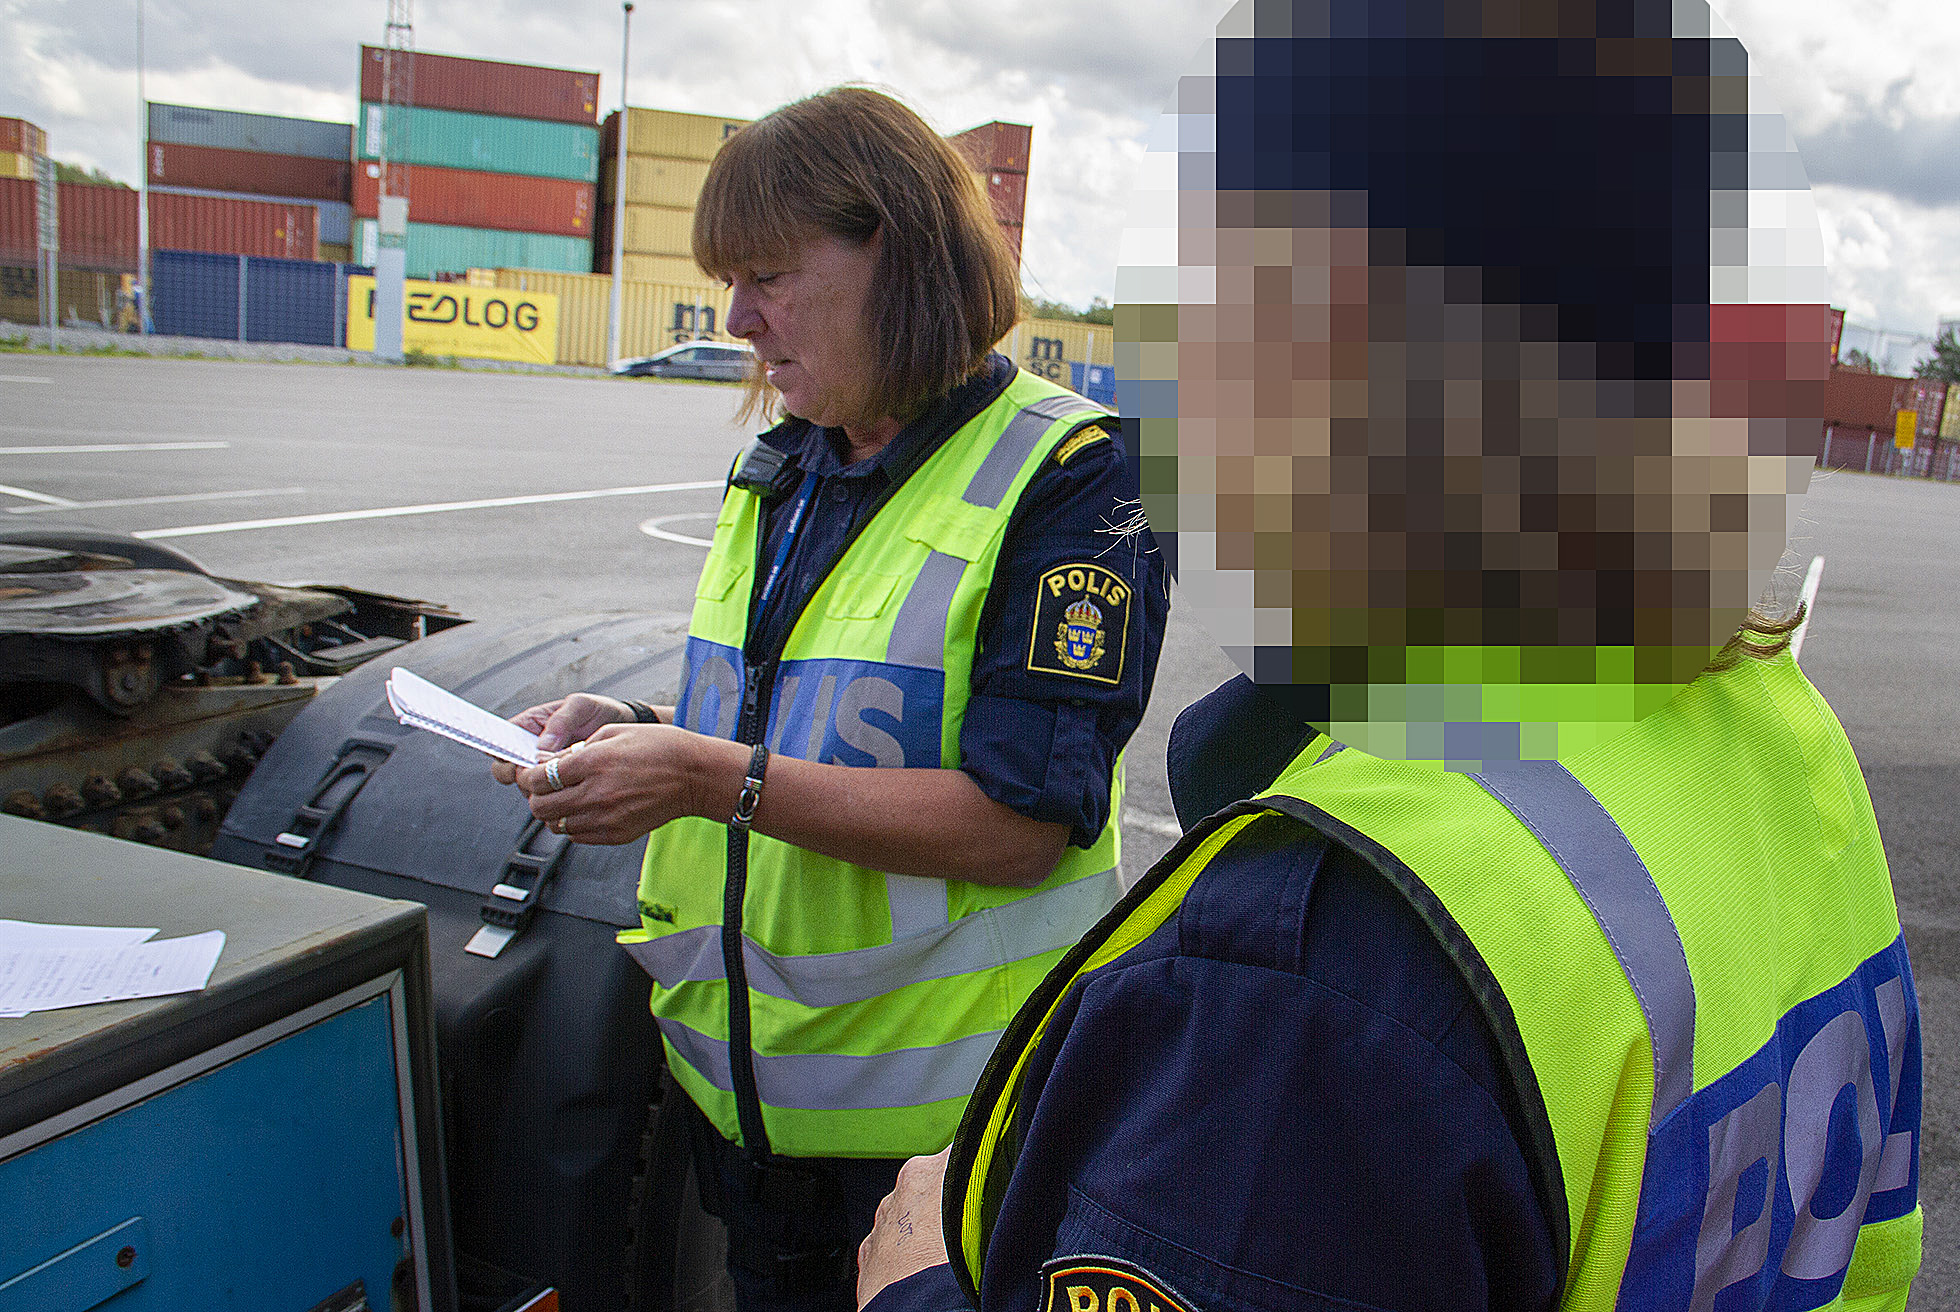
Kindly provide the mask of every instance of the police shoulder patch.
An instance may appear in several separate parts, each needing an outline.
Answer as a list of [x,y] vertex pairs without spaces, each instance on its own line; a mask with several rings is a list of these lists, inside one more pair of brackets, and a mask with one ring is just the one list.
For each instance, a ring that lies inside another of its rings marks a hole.
[[1042,1312],[1195,1312],[1191,1304],[1164,1281],[1135,1264],[1120,1259],[1091,1255],[1078,1255],[1053,1260],[1043,1266],[1045,1292]]
[[1111,684],[1120,683],[1126,652],[1129,612],[1133,591],[1129,581],[1103,566],[1082,562],[1055,566],[1039,577],[1027,668],[1031,671],[1051,673]]
[[1108,432],[1099,426],[1092,425],[1068,437],[1059,444],[1053,456],[1055,463],[1059,466],[1066,466],[1075,455],[1085,448],[1110,439]]

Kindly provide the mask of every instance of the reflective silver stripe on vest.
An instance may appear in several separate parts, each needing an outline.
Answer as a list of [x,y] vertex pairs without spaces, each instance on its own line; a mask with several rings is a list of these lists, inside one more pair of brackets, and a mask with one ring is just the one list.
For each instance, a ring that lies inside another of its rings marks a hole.
[[[943,669],[945,633],[950,610],[968,562],[934,550],[912,583],[895,619],[886,658],[889,662],[930,669]],[[1075,414],[1100,415],[1106,413],[1077,397],[1063,396],[1042,399],[1021,410],[1008,422],[970,481],[961,499],[978,507],[997,509],[1044,434],[1055,421]]]
[[1006,426],[970,482],[962,498],[972,505],[997,508],[1040,439],[1056,420],[1075,415],[1107,417],[1107,413],[1076,396],[1060,396],[1042,399],[1022,409]]
[[968,562],[936,550],[931,552],[913,581],[895,618],[885,657],[889,663],[936,670],[943,670],[947,626],[950,610]]
[[887,873],[885,877],[887,899],[894,942],[949,925],[950,917],[947,881],[941,878],[907,876]]
[[1678,929],[1648,869],[1613,818],[1576,777],[1558,762],[1534,761],[1503,766],[1471,776],[1531,830],[1583,898],[1611,946],[1642,1008],[1650,1034],[1655,1072],[1655,1093],[1650,1124],[1657,1125],[1693,1092],[1695,992]]
[[[778,1055],[755,1053],[754,1061],[759,1098],[765,1107],[820,1111],[910,1107],[971,1094],[999,1038],[999,1030],[969,1036],[938,1046],[867,1055],[812,1054]],[[662,1034],[682,1058],[720,1091],[731,1091],[726,1041],[711,1038],[669,1018],[657,1018]]]
[[[864,948],[827,954],[775,955],[746,938],[745,957],[751,991],[814,1008],[860,1003],[916,982],[967,975],[1073,945],[1121,897],[1120,871],[1112,869],[981,911],[906,939]],[[722,981],[719,925],[708,925],[624,946],[663,989],[685,982]]]

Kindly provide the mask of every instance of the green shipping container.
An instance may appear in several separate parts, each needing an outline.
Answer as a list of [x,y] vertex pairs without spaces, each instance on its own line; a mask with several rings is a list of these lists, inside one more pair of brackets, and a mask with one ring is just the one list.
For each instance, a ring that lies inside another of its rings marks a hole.
[[598,133],[595,127],[541,120],[511,118],[420,108],[385,107],[364,102],[356,142],[359,160],[378,160],[382,155],[384,125],[404,124],[407,132],[391,131],[388,144],[390,160],[401,159],[400,137],[406,136],[406,163],[490,173],[506,173],[589,182],[597,181]]
[[[473,268],[519,268],[554,272],[590,274],[593,267],[591,239],[584,238],[416,223],[409,223],[405,272],[409,278],[426,279],[438,273],[461,273]],[[375,220],[359,221],[354,259],[372,267],[379,229]]]

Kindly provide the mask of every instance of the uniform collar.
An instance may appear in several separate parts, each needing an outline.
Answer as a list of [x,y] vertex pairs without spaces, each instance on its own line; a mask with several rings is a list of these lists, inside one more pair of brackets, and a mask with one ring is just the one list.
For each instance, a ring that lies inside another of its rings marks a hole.
[[843,445],[841,432],[792,418],[763,435],[763,441],[784,451],[799,468],[820,478],[834,477],[859,478],[915,467],[952,434],[989,406],[1013,379],[1017,368],[1002,354],[992,353],[980,372],[938,399],[874,456],[846,465],[838,454]]

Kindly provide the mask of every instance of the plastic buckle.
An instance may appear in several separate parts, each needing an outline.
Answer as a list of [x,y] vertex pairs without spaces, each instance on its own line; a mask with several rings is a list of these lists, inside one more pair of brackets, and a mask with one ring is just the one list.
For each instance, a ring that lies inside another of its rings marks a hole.
[[[481,904],[480,914],[484,923],[465,946],[465,952],[493,959],[530,924],[571,845],[569,840],[549,832],[540,820],[530,820],[487,899]],[[541,836],[545,839],[543,852],[531,849]]]
[[266,867],[297,877],[305,877],[324,844],[335,829],[354,798],[391,751],[393,745],[368,739],[350,739],[345,743],[307,803],[297,808],[293,819],[273,840],[283,851],[266,850],[262,858]]

